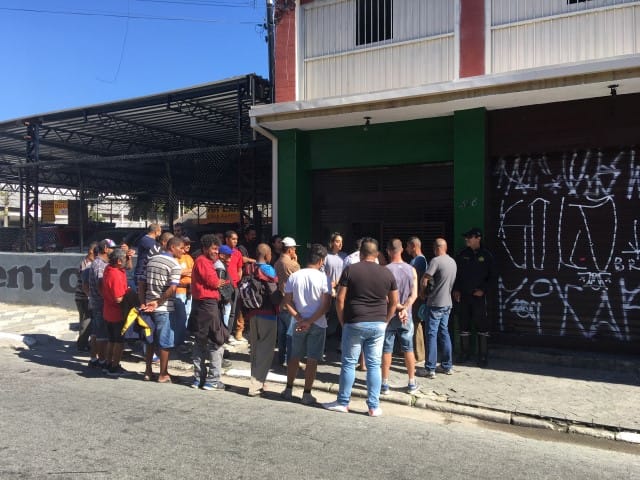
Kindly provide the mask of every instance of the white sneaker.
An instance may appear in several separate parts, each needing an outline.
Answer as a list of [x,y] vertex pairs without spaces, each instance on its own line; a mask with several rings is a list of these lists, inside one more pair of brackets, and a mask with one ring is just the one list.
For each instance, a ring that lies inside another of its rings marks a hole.
[[368,414],[369,412],[369,416],[374,417],[378,417],[382,415],[382,409],[379,407],[374,408],[376,409],[369,409]]
[[331,411],[343,413],[348,413],[349,411],[348,406],[342,405],[340,404],[336,401],[328,403],[323,403],[322,406],[324,408]]

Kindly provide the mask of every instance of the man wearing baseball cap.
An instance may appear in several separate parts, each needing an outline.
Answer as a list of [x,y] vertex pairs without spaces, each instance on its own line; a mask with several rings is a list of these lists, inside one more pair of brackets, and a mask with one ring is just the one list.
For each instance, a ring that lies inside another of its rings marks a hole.
[[[301,269],[297,260],[296,249],[299,246],[292,237],[287,236],[282,239],[282,253],[278,260],[274,266],[278,279],[278,287],[284,302],[285,285],[290,276]],[[281,303],[278,315],[277,332],[278,362],[280,366],[284,366],[291,351],[292,338],[289,331],[293,318],[287,309]]]
[[452,296],[454,301],[458,303],[458,317],[460,329],[460,340],[461,350],[459,358],[459,363],[466,363],[471,359],[470,338],[472,325],[477,329],[478,365],[483,367],[488,365],[488,341],[490,325],[486,309],[486,295],[494,280],[495,269],[493,255],[482,246],[482,230],[475,227],[463,233],[467,247],[456,256],[457,273]]
[[107,374],[108,368],[106,357],[106,348],[108,337],[107,329],[103,314],[104,300],[102,294],[102,283],[104,272],[108,264],[110,254],[117,246],[113,240],[107,238],[99,242],[96,256],[90,267],[89,278],[89,297],[92,314],[91,328],[94,339],[92,346],[91,359],[89,363],[89,367],[94,368],[100,368]]

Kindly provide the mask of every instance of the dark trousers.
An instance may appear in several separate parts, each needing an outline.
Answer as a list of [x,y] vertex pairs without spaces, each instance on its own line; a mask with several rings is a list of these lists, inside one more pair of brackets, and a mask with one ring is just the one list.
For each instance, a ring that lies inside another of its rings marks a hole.
[[473,326],[475,326],[477,332],[488,332],[490,329],[490,323],[486,311],[486,300],[485,296],[480,297],[476,297],[472,295],[463,295],[460,302],[457,307],[458,320],[461,332],[470,332]]
[[91,334],[91,312],[89,308],[89,303],[88,299],[76,299],[75,301],[79,316],[79,333],[77,341],[77,348],[80,350],[84,350],[89,348],[89,338]]

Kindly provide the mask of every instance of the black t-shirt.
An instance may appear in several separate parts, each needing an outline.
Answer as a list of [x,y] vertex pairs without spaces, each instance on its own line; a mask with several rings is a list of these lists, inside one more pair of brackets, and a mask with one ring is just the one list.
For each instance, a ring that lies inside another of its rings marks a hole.
[[364,261],[348,266],[343,272],[340,278],[339,285],[347,288],[344,312],[344,322],[349,323],[386,321],[387,311],[387,297],[390,291],[397,290],[397,285],[394,276],[388,269],[373,262]]

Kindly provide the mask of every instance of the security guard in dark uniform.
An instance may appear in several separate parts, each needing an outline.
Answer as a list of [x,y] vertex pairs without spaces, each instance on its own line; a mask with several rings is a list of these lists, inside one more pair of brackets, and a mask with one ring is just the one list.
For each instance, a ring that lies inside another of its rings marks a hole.
[[458,317],[460,328],[461,352],[459,360],[461,364],[470,361],[470,338],[472,325],[476,326],[478,345],[478,365],[483,367],[488,365],[488,341],[490,325],[486,309],[486,295],[493,281],[495,271],[493,255],[481,245],[482,231],[475,227],[462,234],[465,238],[466,248],[460,252],[456,258],[457,268],[457,275],[452,294],[454,301],[458,303]]

